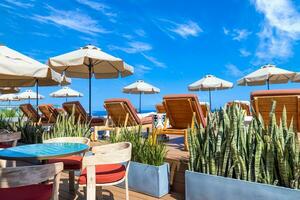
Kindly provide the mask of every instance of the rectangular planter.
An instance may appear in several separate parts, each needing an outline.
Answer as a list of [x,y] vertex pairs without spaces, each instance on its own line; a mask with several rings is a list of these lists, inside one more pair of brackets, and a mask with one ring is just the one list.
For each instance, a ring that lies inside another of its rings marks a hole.
[[223,177],[188,171],[188,169],[185,173],[185,194],[186,200],[194,200],[198,199],[213,200],[231,200],[235,199],[242,200],[290,200],[300,199],[300,191],[292,189],[281,187],[239,180]]
[[[139,163],[131,161],[130,164],[128,177],[128,181],[129,189],[138,192],[142,193],[159,198],[169,193],[169,165],[170,164],[166,163],[160,166],[156,166]],[[122,184],[122,187],[124,187],[124,184]]]

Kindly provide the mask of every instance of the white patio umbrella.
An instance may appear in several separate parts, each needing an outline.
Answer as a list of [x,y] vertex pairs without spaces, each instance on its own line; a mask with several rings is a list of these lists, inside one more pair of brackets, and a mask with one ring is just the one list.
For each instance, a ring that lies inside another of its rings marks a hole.
[[74,51],[61,55],[55,57],[49,58],[48,62],[49,66],[59,73],[64,73],[67,77],[85,78],[89,78],[89,114],[91,117],[91,80],[93,76],[97,79],[104,78],[115,78],[128,76],[133,74],[133,68],[125,63],[122,59],[114,57],[104,52],[100,49],[95,46],[91,45],[86,46]]
[[26,100],[26,98],[29,102],[30,104],[30,100],[33,99],[44,99],[44,96],[41,95],[31,90],[26,90],[26,91],[19,94],[18,97],[20,100]]
[[51,97],[58,98],[66,98],[66,102],[67,102],[67,98],[70,97],[82,97],[83,95],[83,94],[68,87],[63,87],[62,89],[58,90],[57,91],[50,94]]
[[7,94],[18,93],[20,90],[20,88],[16,87],[0,87],[0,93],[3,94]]
[[286,83],[291,80],[293,79],[296,74],[295,72],[290,71],[279,68],[274,65],[270,64],[268,64],[263,66],[259,69],[247,75],[239,80],[238,81],[238,85],[244,86],[248,86],[263,85],[267,84],[267,88],[269,91],[269,85],[271,84],[275,84]]
[[147,83],[142,80],[139,80],[123,88],[123,92],[125,93],[134,94],[139,94],[139,111],[141,114],[141,98],[142,94],[152,94],[159,93],[160,91],[160,89],[152,85]]
[[211,100],[211,91],[216,90],[220,90],[229,89],[233,87],[233,83],[230,82],[216,77],[212,75],[206,75],[201,79],[189,85],[188,88],[189,91],[209,91],[209,100],[210,110],[212,105]]
[[72,81],[71,78],[68,77],[64,75],[62,75],[61,80],[61,81],[60,85],[63,86],[70,85]]
[[[44,86],[59,85],[61,81],[61,75],[54,71],[46,65],[43,64],[29,57],[22,54],[3,45],[0,45],[0,87],[23,87],[36,86],[37,93],[38,95],[38,86]],[[38,97],[37,100],[37,106],[38,104]]]
[[16,94],[2,94],[4,95],[0,95],[0,101],[5,101],[9,102],[9,107],[11,105],[11,101],[19,101],[20,100]]

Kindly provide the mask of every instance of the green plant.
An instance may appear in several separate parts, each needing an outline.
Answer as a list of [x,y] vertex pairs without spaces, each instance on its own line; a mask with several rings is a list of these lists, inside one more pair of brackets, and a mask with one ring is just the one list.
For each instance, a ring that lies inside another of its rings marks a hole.
[[288,127],[285,107],[283,110],[282,116],[278,124],[276,123],[275,110],[276,104],[274,101],[270,115],[270,121],[268,125],[264,125],[263,119],[260,114],[256,114],[248,127],[244,125],[245,112],[237,105],[209,114],[208,119],[207,127],[193,130],[195,131],[190,130],[188,138],[190,152],[189,169],[193,171],[251,181],[276,185],[293,188],[299,188],[300,163],[299,162],[299,140],[296,133],[293,129],[293,120]]
[[59,115],[56,122],[51,129],[48,134],[44,134],[44,139],[47,139],[61,137],[90,137],[91,131],[90,133],[90,128],[89,123],[85,122],[85,123],[80,122],[80,120],[76,121],[74,115],[75,114],[69,115],[65,115],[61,114],[63,115]]
[[21,138],[20,142],[27,144],[33,144],[42,143],[43,141],[43,135],[45,131],[43,127],[39,125],[37,125],[29,121],[23,121],[20,117],[16,126],[16,130],[21,132]]
[[164,159],[167,153],[165,145],[161,143],[155,144],[153,144],[152,139],[153,138],[143,138],[142,135],[142,131],[141,127],[137,127],[139,128],[129,130],[129,129],[125,128],[122,128],[118,134],[114,131],[111,133],[110,138],[110,142],[114,143],[117,142],[125,142],[123,141],[130,142],[132,145],[132,161],[138,162],[140,163],[158,166],[162,165],[164,163]]

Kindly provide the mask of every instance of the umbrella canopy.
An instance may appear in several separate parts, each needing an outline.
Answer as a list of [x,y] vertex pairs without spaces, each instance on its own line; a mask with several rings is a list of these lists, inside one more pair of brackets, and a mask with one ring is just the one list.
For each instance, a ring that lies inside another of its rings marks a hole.
[[279,68],[274,65],[268,64],[263,66],[259,69],[247,75],[238,81],[238,85],[244,86],[248,86],[263,85],[267,84],[268,90],[269,88],[269,84],[275,84],[286,83],[291,80],[293,79],[296,74],[295,72],[290,71]]
[[96,78],[118,78],[119,76],[124,77],[133,74],[133,67],[127,65],[124,61],[119,58],[114,57],[104,52],[100,49],[92,45],[88,45],[79,49],[65,54],[50,58],[48,61],[49,66],[59,73],[64,73],[67,77],[88,78],[89,80],[89,115],[91,115],[91,79],[94,75]]
[[4,95],[0,95],[0,101],[19,101],[20,99],[19,100],[18,95],[14,94],[2,94]]
[[144,94],[152,94],[159,93],[160,91],[160,89],[152,85],[147,83],[142,80],[139,80],[123,88],[123,92],[125,93],[134,94],[138,94],[140,95],[139,102],[139,111],[141,114],[141,95]]
[[61,80],[61,81],[60,85],[63,86],[70,85],[72,81],[71,78],[68,77],[64,75],[62,75]]
[[37,93],[32,91],[33,90],[27,90],[24,92],[19,94],[18,97],[19,99],[23,100],[28,99],[30,103],[31,98],[32,99],[42,99],[45,97]]
[[3,94],[8,94],[17,93],[21,90],[19,88],[15,87],[0,87],[0,93]]
[[189,85],[188,88],[189,91],[209,91],[209,104],[211,109],[211,91],[214,90],[220,90],[229,89],[233,87],[233,83],[230,82],[216,77],[212,75],[206,75],[201,79]]
[[51,97],[60,98],[66,98],[66,102],[67,100],[67,98],[70,97],[82,97],[83,95],[83,94],[68,87],[63,87],[62,89],[58,90],[57,91],[50,94]]

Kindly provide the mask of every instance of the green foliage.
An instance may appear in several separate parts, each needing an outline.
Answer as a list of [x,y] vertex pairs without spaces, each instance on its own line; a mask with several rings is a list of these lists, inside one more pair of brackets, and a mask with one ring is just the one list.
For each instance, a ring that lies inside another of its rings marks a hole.
[[45,131],[43,127],[39,125],[37,125],[29,121],[23,121],[20,117],[16,126],[16,130],[21,132],[21,138],[20,142],[27,144],[33,144],[42,143],[43,141],[43,136]]
[[47,139],[61,137],[85,137],[89,138],[91,133],[89,123],[85,123],[79,122],[81,120],[76,121],[74,116],[73,114],[71,115],[59,115],[56,122],[51,129],[49,133],[43,135],[45,140]]
[[260,114],[256,115],[250,123],[248,127],[244,123],[245,112],[237,105],[209,114],[206,128],[200,128],[193,131],[190,130],[188,137],[190,153],[189,169],[194,171],[239,179],[270,184],[299,189],[300,164],[299,161],[299,140],[296,133],[293,129],[293,120],[289,125],[287,124],[286,109],[284,108],[279,123],[276,123],[275,110],[276,104],[274,101],[270,115],[269,125],[265,125]]
[[132,145],[132,161],[138,162],[140,163],[158,166],[162,165],[164,163],[164,159],[167,153],[165,145],[161,143],[153,144],[152,139],[153,138],[147,138],[147,139],[142,137],[142,131],[140,126],[139,128],[133,129],[130,130],[126,128],[122,128],[119,134],[117,136],[116,132],[112,132],[110,138],[110,142],[114,143],[119,142],[125,142],[123,141],[130,142]]

